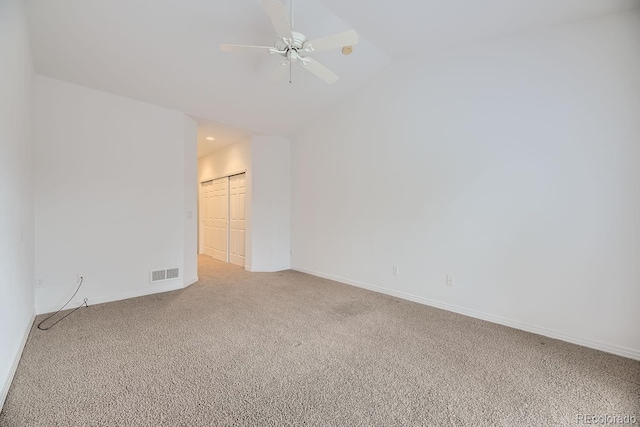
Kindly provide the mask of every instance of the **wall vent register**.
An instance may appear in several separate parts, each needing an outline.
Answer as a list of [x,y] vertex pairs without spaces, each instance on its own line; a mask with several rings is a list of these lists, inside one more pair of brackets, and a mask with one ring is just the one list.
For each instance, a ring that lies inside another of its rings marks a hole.
[[160,270],[154,270],[150,272],[150,281],[151,283],[168,280],[179,278],[179,268],[170,268],[172,269]]

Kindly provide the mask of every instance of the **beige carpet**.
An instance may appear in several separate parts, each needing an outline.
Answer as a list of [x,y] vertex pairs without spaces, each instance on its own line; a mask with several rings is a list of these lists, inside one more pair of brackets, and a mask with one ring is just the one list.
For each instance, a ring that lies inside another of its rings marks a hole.
[[640,362],[634,361],[291,271],[279,273],[251,273],[201,256],[200,282],[184,290],[94,306],[78,311],[46,333],[33,327],[0,419],[1,426],[213,426],[217,425],[428,426],[536,426],[576,425],[578,414],[617,415],[634,414],[640,423]]

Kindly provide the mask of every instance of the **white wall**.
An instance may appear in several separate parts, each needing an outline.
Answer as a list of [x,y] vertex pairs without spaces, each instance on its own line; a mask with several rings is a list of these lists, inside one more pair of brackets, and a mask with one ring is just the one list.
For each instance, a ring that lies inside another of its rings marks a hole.
[[[185,229],[189,224],[185,219],[189,210],[196,212],[195,201],[187,189],[194,184],[184,180],[194,177],[195,162],[184,158],[189,152],[195,156],[195,140],[185,142],[185,138],[195,137],[194,124],[181,113],[37,75],[35,93],[35,219],[36,241],[35,245],[36,277],[44,279],[44,287],[36,289],[35,301],[37,313],[55,310],[70,297],[74,290],[78,273],[84,277],[83,286],[76,299],[89,298],[89,304],[125,298],[183,287],[183,281],[193,279],[184,275],[186,262],[188,274],[192,274],[196,248],[184,250],[189,238]],[[180,267],[180,279],[149,284],[149,270]]]
[[188,286],[198,280],[197,261],[198,245],[197,226],[197,206],[198,202],[197,165],[197,122],[192,117],[184,116],[184,134],[183,138],[184,144],[183,188],[184,200],[184,246],[183,279],[184,285]]
[[[252,183],[251,152],[251,140],[249,139],[227,146],[208,155],[198,159],[198,184],[211,180],[244,172],[246,181],[245,208],[246,227],[245,232],[245,269],[251,270],[252,260],[252,251],[251,247],[252,241]],[[203,238],[201,234],[203,230],[199,227],[199,253],[203,253]],[[199,204],[200,213],[199,217],[203,216],[203,204]]]
[[238,143],[224,147],[208,155],[198,159],[198,181],[201,182],[243,172],[245,171],[249,172],[251,168],[251,140],[247,139]]
[[[430,55],[420,61],[398,63],[343,105],[293,139],[293,262],[296,269],[393,294],[456,311],[640,359],[640,78],[640,10]],[[455,287],[445,286],[445,274],[455,274]],[[400,276],[392,276],[393,265],[400,267]]]
[[22,2],[17,0],[2,0],[0,4],[0,57],[2,61],[0,68],[0,410],[3,405],[33,319],[34,311],[34,256],[33,173],[31,123],[33,72],[30,47]]
[[278,137],[268,136],[253,136],[251,143],[252,171],[252,262],[251,271],[278,271],[290,268],[291,199],[291,144],[289,140]]

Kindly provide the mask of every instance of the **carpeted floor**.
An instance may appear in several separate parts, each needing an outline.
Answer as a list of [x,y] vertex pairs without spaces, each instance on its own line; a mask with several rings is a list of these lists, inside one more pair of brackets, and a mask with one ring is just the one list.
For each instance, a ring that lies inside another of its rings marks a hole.
[[78,311],[46,333],[33,327],[0,419],[0,426],[214,426],[218,425],[427,426],[544,426],[577,425],[578,414],[609,415],[635,415],[640,425],[640,362],[634,361],[292,271],[276,273],[248,273],[240,268],[200,257],[200,282],[184,290],[88,307]]

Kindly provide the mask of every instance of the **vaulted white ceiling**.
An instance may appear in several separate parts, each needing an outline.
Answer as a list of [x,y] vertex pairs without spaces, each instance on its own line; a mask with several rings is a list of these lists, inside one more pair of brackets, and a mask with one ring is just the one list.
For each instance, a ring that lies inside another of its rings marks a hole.
[[40,74],[181,111],[196,117],[257,133],[286,135],[298,129],[347,97],[383,68],[390,60],[419,54],[446,47],[639,7],[639,0],[402,0],[296,0],[294,29],[314,38],[353,28],[359,32],[361,41],[349,57],[337,51],[319,53],[316,58],[342,77],[335,85],[328,85],[303,70],[294,68],[293,83],[272,84],[268,77],[277,60],[269,55],[256,56],[219,52],[218,45],[222,43],[273,45],[275,35],[259,0],[28,0],[28,16],[36,70]]

